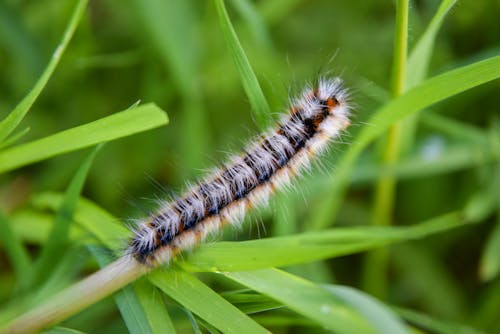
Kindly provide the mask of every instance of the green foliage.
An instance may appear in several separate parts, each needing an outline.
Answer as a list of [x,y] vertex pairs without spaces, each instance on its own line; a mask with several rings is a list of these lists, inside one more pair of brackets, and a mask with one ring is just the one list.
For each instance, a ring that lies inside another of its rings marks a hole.
[[[498,6],[494,1],[460,2],[452,0],[413,2],[399,0],[397,13],[392,2],[271,0],[159,1],[133,0],[129,7],[116,0],[97,2],[44,0],[30,3],[13,0],[0,5],[0,60],[2,96],[0,103],[0,261],[5,262],[0,272],[0,329],[13,317],[25,312],[118,256],[130,234],[125,220],[145,215],[153,205],[137,198],[168,195],[147,183],[144,172],[169,188],[180,189],[195,171],[210,167],[224,149],[241,149],[243,141],[266,126],[305,82],[313,81],[317,75],[343,75],[353,95],[353,127],[321,165],[297,183],[296,190],[276,196],[268,210],[262,210],[246,220],[244,232],[228,231],[221,242],[209,242],[115,293],[113,302],[102,300],[45,333],[107,332],[158,333],[168,332],[226,333],[288,332],[385,333],[396,332],[475,333],[499,331],[500,287],[500,131],[498,116],[500,73]],[[369,226],[378,211],[390,226]],[[79,150],[109,142],[96,156],[97,147],[84,157]],[[131,195],[139,210],[124,201],[122,188]],[[163,109],[169,111],[171,126],[148,132],[169,122]],[[267,233],[262,236],[254,221],[265,224]],[[400,136],[385,135],[398,128]],[[386,159],[392,146],[395,159]]]

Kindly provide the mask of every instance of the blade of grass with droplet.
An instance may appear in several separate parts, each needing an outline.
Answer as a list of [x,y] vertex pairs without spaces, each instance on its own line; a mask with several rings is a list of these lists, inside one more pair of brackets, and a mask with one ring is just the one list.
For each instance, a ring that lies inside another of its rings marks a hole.
[[235,32],[225,7],[223,0],[214,0],[222,29],[224,35],[233,60],[239,73],[243,87],[251,105],[256,121],[261,128],[265,128],[269,123],[271,119],[269,106],[256,76],[244,51]]
[[394,312],[381,302],[369,295],[359,290],[350,287],[337,285],[324,285],[322,286],[335,296],[358,311],[361,314],[371,323],[378,333],[390,333],[409,334],[410,332],[405,324]]
[[320,229],[328,225],[335,217],[352,172],[355,161],[367,146],[386,131],[391,125],[407,116],[459,93],[496,79],[500,77],[500,55],[447,72],[429,79],[425,81],[379,108],[367,122],[370,126],[364,127],[353,142],[348,150],[341,158],[335,169],[334,180],[328,193],[323,196],[325,199],[309,222],[313,228]]
[[172,298],[202,319],[206,321],[223,332],[230,333],[270,333],[218,294],[191,274],[171,268],[168,270],[157,270],[151,273],[148,278],[152,283]]
[[66,130],[28,143],[19,145],[0,152],[0,173],[4,172],[61,154],[91,146],[100,143],[120,138],[151,129],[168,123],[167,114],[154,104],[147,104],[135,108],[126,110],[98,120]]
[[336,333],[375,333],[374,329],[361,314],[339,299],[328,293],[325,289],[297,276],[292,275],[283,271],[275,269],[263,269],[261,270],[224,273],[225,276],[245,286],[270,297],[280,302],[286,307],[315,321],[320,325],[327,329]]
[[79,0],[77,4],[60,43],[55,50],[49,63],[45,69],[42,75],[31,90],[7,117],[0,122],[0,142],[2,142],[17,126],[22,120],[38,97],[52,75],[72,37],[82,17],[88,2],[88,0]]

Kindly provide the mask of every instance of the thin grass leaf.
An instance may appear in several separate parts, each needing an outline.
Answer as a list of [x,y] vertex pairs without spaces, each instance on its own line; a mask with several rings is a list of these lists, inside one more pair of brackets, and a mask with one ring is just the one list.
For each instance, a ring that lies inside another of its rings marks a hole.
[[0,173],[21,167],[36,162],[61,154],[91,146],[100,143],[113,140],[157,127],[168,123],[168,119],[165,113],[154,104],[148,104],[132,109],[123,111],[101,119],[82,125],[24,144],[0,152]]
[[186,309],[184,309],[185,313],[186,313],[188,318],[190,322],[194,333],[197,334],[202,334],[202,333],[198,324],[193,314]]
[[223,242],[203,244],[200,248],[179,264],[184,268],[193,271],[232,271],[251,270],[272,267],[280,267],[351,254],[380,247],[391,243],[420,238],[436,233],[442,232],[462,225],[460,215],[456,213],[450,213],[412,226],[404,227],[373,227],[351,228],[339,228],[317,232],[309,232],[296,235],[239,242]]
[[484,334],[486,333],[471,327],[461,324],[450,322],[444,321],[435,317],[409,309],[397,307],[393,307],[396,313],[397,313],[403,318],[407,321],[431,333],[442,334]]
[[141,279],[134,283],[135,293],[137,298],[140,303],[150,325],[152,333],[162,334],[163,333],[176,333],[175,328],[169,315],[161,294],[160,291],[149,282],[143,279]]
[[334,181],[329,192],[321,197],[326,198],[311,219],[311,227],[318,229],[323,228],[329,224],[336,215],[349,179],[354,164],[361,153],[367,146],[386,131],[391,125],[407,116],[452,96],[500,77],[500,55],[460,68],[450,71],[427,80],[386,104],[376,111],[368,122],[369,126],[363,128],[347,152],[343,155],[335,169]]
[[30,127],[27,127],[22,130],[12,135],[6,139],[2,142],[0,142],[0,149],[10,146],[19,140],[30,131]]
[[497,333],[500,329],[500,324],[498,320],[498,311],[500,308],[500,280],[495,280],[485,287],[485,291],[481,294],[482,296],[482,302],[477,305],[472,312],[471,318],[472,318],[471,322],[475,327],[480,328],[484,330],[488,333]]
[[422,124],[458,140],[470,142],[471,144],[482,145],[488,144],[488,139],[487,134],[480,129],[472,125],[464,123],[431,111],[426,112],[421,114],[419,119]]
[[159,60],[171,75],[174,83],[182,98],[182,113],[183,117],[181,133],[183,138],[181,146],[183,163],[184,168],[179,171],[180,176],[187,177],[190,168],[199,168],[203,165],[205,154],[210,146],[210,134],[207,129],[208,118],[204,108],[200,86],[200,67],[202,50],[200,46],[201,42],[197,37],[196,31],[199,21],[196,15],[195,4],[185,0],[172,0],[168,1],[156,0],[145,1],[141,0],[136,0],[131,2],[140,17],[145,28],[145,36],[159,53]]
[[69,285],[73,281],[74,281],[85,265],[87,260],[91,256],[79,245],[78,245],[64,251],[64,255],[61,255],[56,267],[51,270],[46,281],[36,290],[36,294],[35,301],[30,304],[36,304],[37,301],[41,301],[52,296],[63,288]]
[[[464,146],[451,147],[443,151],[435,158],[429,158],[425,154],[419,153],[407,157],[398,162],[397,166],[391,167],[384,167],[373,163],[360,165],[354,168],[351,177],[352,184],[361,184],[375,181],[382,176],[391,175],[399,180],[420,178],[447,173],[487,164],[496,160],[498,154],[488,147],[463,145]],[[488,204],[486,202],[481,204]]]
[[38,258],[35,263],[33,278],[33,282],[37,283],[43,281],[51,271],[49,269],[55,267],[55,264],[59,262],[61,252],[65,250],[68,245],[68,239],[69,229],[71,225],[73,214],[75,209],[88,173],[95,157],[101,146],[97,146],[86,158],[72,179],[66,191],[64,199],[56,214],[53,226],[51,230],[47,241],[44,245]]
[[427,27],[427,29],[419,39],[409,56],[407,60],[407,64],[406,89],[409,89],[420,83],[427,75],[430,60],[433,50],[436,36],[447,14],[457,1],[458,0],[443,0],[440,5],[436,13]]
[[79,0],[73,12],[72,16],[64,33],[62,40],[55,50],[49,63],[41,76],[32,89],[7,117],[0,122],[0,142],[2,142],[18,125],[22,120],[38,97],[52,75],[72,37],[85,11],[88,1],[89,0]]
[[253,3],[247,0],[231,0],[232,4],[238,12],[246,22],[256,41],[264,48],[268,51],[272,49],[272,45],[271,38],[263,21],[262,22],[262,18],[256,10]]
[[220,296],[210,288],[190,274],[172,269],[167,270],[156,270],[147,277],[151,282],[168,295],[199,317],[223,332],[230,333],[270,333]]
[[[127,327],[130,333],[143,334],[153,333],[144,309],[143,308],[132,286],[126,286],[113,296]],[[89,246],[89,249],[101,268],[106,266],[114,260],[109,254],[107,255],[102,251],[106,249]]]
[[85,332],[69,328],[63,327],[58,327],[55,327],[48,330],[42,331],[42,334],[85,334]]
[[239,41],[226,10],[223,0],[214,0],[219,18],[220,24],[233,60],[240,76],[243,87],[251,105],[253,113],[258,124],[261,128],[265,128],[269,123],[271,119],[269,106],[260,86],[257,78],[243,49]]
[[225,276],[245,286],[270,297],[282,303],[288,308],[313,320],[326,329],[338,333],[375,333],[374,328],[355,310],[339,299],[328,293],[325,289],[299,277],[276,269],[263,269],[261,270],[240,272],[224,273]]
[[[407,243],[395,246],[393,252],[391,252],[392,265],[396,273],[404,280],[415,296],[414,302],[418,303],[432,314],[438,314],[443,318],[457,319],[465,317],[468,311],[466,300],[463,289],[461,289],[460,283],[454,275],[446,270],[441,259],[423,245]],[[433,282],[429,285],[427,282]]]
[[488,237],[486,244],[481,257],[479,270],[480,276],[483,281],[490,281],[499,276],[500,270],[500,218],[498,218],[496,225],[493,230]]
[[16,279],[21,289],[26,287],[31,273],[31,261],[28,253],[26,249],[23,245],[17,234],[13,232],[11,227],[6,217],[0,212],[0,240],[7,256],[7,258],[13,268]]
[[409,334],[410,332],[402,320],[391,310],[381,302],[367,294],[351,287],[336,285],[324,285],[322,286],[337,298],[343,301],[355,309],[367,319],[377,331],[379,333],[390,333]]
[[[100,242],[108,248],[113,250],[118,249],[122,246],[124,240],[130,237],[130,231],[108,212],[104,210],[94,203],[84,198],[80,197],[74,215],[74,220],[81,226],[90,233]],[[38,194],[33,198],[33,205],[42,210],[50,209],[55,211],[60,206],[64,196],[60,193],[50,192]]]

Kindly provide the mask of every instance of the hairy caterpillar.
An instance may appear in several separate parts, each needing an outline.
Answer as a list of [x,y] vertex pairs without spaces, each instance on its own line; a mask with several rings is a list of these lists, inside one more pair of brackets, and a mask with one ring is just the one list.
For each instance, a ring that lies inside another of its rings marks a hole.
[[140,222],[134,229],[134,233],[128,244],[126,254],[107,266],[54,296],[50,300],[13,320],[4,328],[0,328],[3,333],[23,333],[34,332],[60,321],[122,287],[144,274],[157,265],[166,264],[178,253],[189,248],[203,240],[209,233],[217,231],[228,223],[235,225],[240,223],[246,211],[252,207],[265,204],[269,195],[277,189],[287,184],[307,166],[313,158],[325,150],[329,141],[338,137],[349,124],[349,110],[348,95],[339,78],[320,79],[314,87],[306,87],[299,97],[292,101],[289,111],[276,126],[248,145],[243,154],[232,157],[228,162],[199,182],[191,187],[181,196],[163,204],[159,210]]
[[349,124],[349,112],[348,95],[339,78],[321,78],[314,87],[306,87],[299,97],[293,100],[288,113],[283,115],[281,121],[273,128],[248,145],[242,154],[231,157],[228,162],[199,182],[191,187],[181,196],[163,204],[159,210],[140,222],[135,228],[126,253],[140,263],[150,267],[169,262],[177,253],[190,248],[206,238],[208,234],[217,231],[227,223],[235,225],[239,224],[249,208],[265,204],[270,194],[284,185],[289,183],[291,178],[299,174],[302,169],[310,164],[311,159],[323,152],[330,140],[339,137],[341,133]]

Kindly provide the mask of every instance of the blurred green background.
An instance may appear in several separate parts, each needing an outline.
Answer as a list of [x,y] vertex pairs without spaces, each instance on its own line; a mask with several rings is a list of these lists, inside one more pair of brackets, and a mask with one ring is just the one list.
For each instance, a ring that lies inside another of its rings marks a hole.
[[[238,152],[245,142],[261,130],[254,120],[238,74],[225,42],[213,1],[103,0],[90,2],[87,11],[52,78],[22,124],[32,129],[21,141],[26,142],[109,115],[129,107],[138,101],[156,103],[169,114],[170,125],[106,144],[93,163],[83,195],[124,221],[154,206],[154,197],[181,190],[184,185],[224,159],[228,152]],[[309,177],[298,185],[300,199],[288,199],[301,222],[318,198],[315,190],[335,167],[335,161],[373,112],[389,95],[393,46],[395,1],[267,0],[255,1],[227,0],[226,4],[232,22],[273,112],[286,111],[289,99],[319,75],[342,75],[352,94],[354,119],[350,132],[313,174],[320,180]],[[483,223],[417,242],[394,247],[387,269],[388,293],[381,300],[420,311],[445,320],[462,322],[487,331],[500,331],[500,283],[497,271],[492,274],[481,272],[481,260],[490,235],[499,235],[498,208],[494,206],[479,219]],[[465,206],[472,194],[490,191],[500,180],[498,158],[489,154],[489,146],[472,146],[458,134],[451,136],[430,118],[422,117],[414,141],[403,155],[409,171],[403,174],[398,184],[393,220],[396,225],[412,224]],[[45,0],[30,1],[2,0],[0,6],[0,117],[7,115],[23,97],[41,74],[59,41],[75,5],[75,1]],[[437,37],[429,68],[430,76],[500,53],[500,0],[458,1],[448,15]],[[0,207],[4,213],[13,215],[29,208],[31,195],[46,191],[63,191],[88,150],[63,155],[10,172],[0,177]],[[491,140],[498,134],[500,81],[496,80],[434,105],[431,111]],[[384,141],[380,141],[362,156],[353,172],[351,186],[337,218],[333,217],[329,223],[347,226],[370,224],[377,164]],[[325,269],[336,282],[363,289],[363,255],[354,255],[329,262]],[[411,1],[409,32],[410,50],[433,16],[441,1],[434,0]],[[285,204],[275,203],[261,220],[267,225],[267,236],[309,230],[300,223],[278,226],[275,218]],[[6,299],[13,284],[8,262],[0,251],[1,299]],[[412,164],[447,153],[455,159],[426,171],[411,170]],[[254,236],[244,232],[236,238],[246,239]],[[312,279],[303,267],[301,274]],[[37,246],[32,243],[30,251],[36,252]]]

